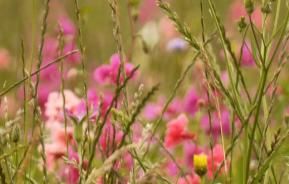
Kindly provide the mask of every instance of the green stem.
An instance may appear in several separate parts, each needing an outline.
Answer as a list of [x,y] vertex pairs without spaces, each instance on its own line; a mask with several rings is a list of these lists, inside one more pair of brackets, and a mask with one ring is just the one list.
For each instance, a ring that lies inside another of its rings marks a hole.
[[253,125],[253,127],[251,137],[248,133],[249,139],[249,146],[246,158],[245,170],[245,174],[244,179],[245,177],[244,183],[247,183],[249,175],[249,169],[251,157],[253,145],[256,130],[259,119],[260,112],[261,108],[262,100],[264,95],[264,91],[267,78],[268,72],[268,71],[266,68],[262,67],[261,82],[260,86],[260,90],[258,90],[258,93],[257,106],[255,119]]

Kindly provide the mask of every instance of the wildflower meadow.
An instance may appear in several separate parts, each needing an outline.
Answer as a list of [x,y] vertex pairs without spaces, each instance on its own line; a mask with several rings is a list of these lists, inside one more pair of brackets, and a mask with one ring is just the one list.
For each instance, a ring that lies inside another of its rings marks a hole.
[[17,0],[0,0],[0,184],[186,184],[289,184],[289,66],[289,0],[283,0]]

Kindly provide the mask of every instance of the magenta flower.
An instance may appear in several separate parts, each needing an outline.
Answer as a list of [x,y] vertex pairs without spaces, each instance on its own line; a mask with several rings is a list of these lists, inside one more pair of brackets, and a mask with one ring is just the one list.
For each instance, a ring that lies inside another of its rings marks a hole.
[[[80,62],[81,60],[81,56],[79,52],[77,52],[73,54],[68,56],[67,58],[70,63],[76,64]],[[77,49],[76,43],[72,41],[71,41],[67,43],[66,44],[64,47],[63,52],[66,54],[72,51]]]
[[[115,54],[111,56],[110,60],[110,64],[104,64],[96,68],[93,75],[95,81],[96,81],[100,84],[115,84],[117,81],[120,64],[120,56],[117,54]],[[133,65],[129,63],[125,63],[125,72],[126,76],[130,76],[134,67]],[[124,76],[120,75],[120,81],[123,81],[123,77]]]
[[160,105],[153,103],[148,103],[145,107],[144,112],[143,114],[146,119],[151,121],[155,119],[161,114],[162,108]]
[[110,65],[109,65],[103,64],[105,65],[102,65],[95,69],[93,76],[94,76],[94,80],[99,83],[101,84],[105,84],[109,82],[110,81],[111,69]]
[[210,123],[208,114],[204,115],[201,120],[201,126],[205,131],[208,134],[212,133],[215,139],[216,138],[221,134],[221,125],[222,127],[223,132],[225,135],[229,135],[230,133],[230,115],[229,111],[225,110],[222,110],[221,112],[221,116],[220,118],[218,112],[212,112],[211,115],[211,125]]
[[[66,182],[66,184],[77,184],[79,180],[80,174],[79,170],[76,166],[69,163],[67,163],[62,170],[63,171],[62,175]],[[68,158],[71,162],[75,162],[77,165],[80,162],[78,153],[71,148],[70,147],[68,154]],[[84,160],[82,165],[84,170],[88,169],[87,168],[87,160]]]
[[[159,117],[160,116],[164,106],[165,100],[165,98],[164,97],[160,97],[156,103],[148,103],[145,107],[144,112],[143,114],[145,118],[149,120],[153,120]],[[164,119],[166,119],[167,120],[175,117],[182,112],[183,112],[183,106],[182,101],[176,98],[169,104],[169,105],[165,113],[164,114]]]
[[184,105],[185,111],[191,115],[192,116],[194,116],[197,111],[198,111],[199,107],[200,98],[199,97],[197,94],[197,93],[194,88],[191,88],[186,95],[184,99]]
[[49,60],[51,60],[55,58],[56,57],[57,57],[58,41],[56,38],[51,37],[47,37],[44,42],[43,55],[43,57]]
[[242,57],[241,64],[244,66],[252,66],[256,63],[255,62],[254,58],[252,54],[252,50],[250,44],[246,42],[245,42],[242,48]]
[[197,154],[202,153],[202,149],[198,147],[199,146],[194,143],[189,141],[185,141],[183,145],[184,159],[185,164],[190,168],[194,167],[193,166],[193,159],[192,159],[196,153]]
[[76,33],[76,29],[74,24],[68,17],[64,16],[63,16],[61,17],[60,17],[58,22],[60,27],[61,27],[62,30],[64,35],[66,36],[68,35],[75,36]]

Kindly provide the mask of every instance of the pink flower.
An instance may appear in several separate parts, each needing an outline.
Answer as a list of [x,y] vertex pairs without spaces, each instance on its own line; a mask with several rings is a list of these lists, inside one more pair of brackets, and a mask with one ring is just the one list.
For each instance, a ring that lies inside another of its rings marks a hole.
[[[38,100],[39,104],[42,108],[44,107],[50,93],[52,91],[56,90],[58,86],[57,87],[58,83],[57,82],[55,83],[49,83],[41,81],[40,82],[38,89]],[[21,90],[22,95],[23,97],[23,87]]]
[[0,48],[0,70],[7,69],[8,69],[8,68],[10,64],[11,58],[9,52],[5,49]]
[[211,113],[211,125],[210,123],[208,114],[204,115],[201,120],[201,126],[205,131],[208,134],[210,134],[210,131],[213,135],[215,139],[216,138],[221,134],[221,127],[222,125],[222,130],[225,135],[229,135],[231,130],[230,129],[230,115],[229,111],[225,110],[222,110],[221,113],[221,117],[219,117],[219,113],[217,112],[215,112]]
[[199,146],[191,142],[186,141],[183,145],[184,153],[184,161],[187,166],[191,168],[193,168],[193,161],[192,157],[193,158],[195,154],[199,154],[202,153],[202,149],[198,147]]
[[229,86],[229,82],[230,82],[229,76],[227,72],[228,71],[223,71],[221,74],[221,79],[223,82],[226,88],[227,87]]
[[184,107],[186,112],[188,113],[192,116],[194,116],[197,111],[198,111],[199,107],[199,103],[200,99],[197,94],[194,88],[191,88],[186,95],[184,101]]
[[47,60],[52,60],[56,57],[57,57],[58,41],[56,38],[51,37],[47,37],[44,42],[43,54],[43,58],[45,58]]
[[[111,77],[112,81],[116,83],[117,82],[117,78],[120,65],[121,61],[120,56],[117,54],[113,54],[115,55],[112,55],[110,59],[111,73]],[[131,74],[131,73],[134,67],[133,65],[129,63],[125,63],[125,70],[126,76],[132,75]],[[120,80],[123,81],[122,74]]]
[[254,57],[253,57],[251,48],[250,44],[245,42],[242,48],[242,57],[241,64],[244,66],[253,66],[255,64]]
[[64,16],[60,17],[58,22],[62,30],[64,35],[70,35],[74,36],[76,33],[76,29],[74,23],[68,18],[69,17]]
[[102,65],[95,69],[93,76],[94,74],[94,80],[99,83],[102,84],[108,83],[110,81],[109,78],[110,80],[111,69],[110,65],[109,65],[103,64],[105,65]]
[[[145,118],[149,120],[153,120],[160,116],[165,102],[165,98],[164,97],[160,97],[156,103],[148,103],[145,108],[143,114]],[[177,116],[177,115],[183,111],[183,105],[182,101],[177,98],[175,98],[169,105],[164,115],[164,119],[166,119],[167,120]]]
[[[61,170],[63,171],[62,175],[66,182],[66,184],[77,184],[80,176],[79,168],[78,170],[77,166],[73,165],[69,163],[65,165],[65,167]],[[74,150],[70,148],[68,154],[68,158],[71,162],[75,162],[77,165],[80,162],[78,153],[74,151]],[[87,162],[88,161],[84,160],[82,165],[84,170],[88,169],[87,168]]]
[[[208,173],[207,173],[210,178],[213,177],[214,174],[217,170],[224,160],[224,152],[222,146],[223,145],[217,144],[217,146],[216,144],[211,152],[211,149],[207,155],[208,157]],[[228,165],[228,162],[225,162],[226,166]],[[223,169],[225,168],[223,167],[222,167]]]
[[50,131],[50,135],[47,141],[48,141],[45,145],[45,152],[47,159],[47,166],[50,171],[54,168],[56,161],[66,154],[67,150],[67,145],[66,145],[68,142],[68,146],[72,146],[74,144],[73,139],[73,128],[71,127],[67,127],[66,133],[65,131],[65,127],[59,122],[50,120],[46,122],[47,126],[46,128]]
[[[232,4],[230,8],[229,17],[230,17],[230,21],[237,22],[242,16],[246,17],[247,22],[248,20],[248,18],[246,10],[244,6],[244,4],[242,0],[235,0]],[[260,9],[261,8],[256,7],[254,13],[253,11],[252,18],[253,22],[258,26],[256,27],[261,27],[262,25],[262,13]]]
[[199,176],[194,173],[189,175],[188,175],[184,177],[181,177],[177,182],[177,184],[201,184],[201,180]]
[[165,138],[165,146],[168,147],[172,147],[176,145],[185,140],[194,140],[195,136],[194,134],[190,133],[188,133],[186,129],[188,122],[188,121],[187,117],[183,114],[182,114],[177,117],[178,118],[171,120],[172,121],[168,122],[167,127]]
[[[81,57],[80,52],[75,52],[77,53],[72,54],[67,57],[68,61],[69,61],[74,64],[79,63],[81,59]],[[76,42],[71,41],[67,43],[66,44],[64,47],[63,52],[66,54],[72,51],[77,49],[77,47],[75,43]]]
[[179,169],[175,163],[176,162],[170,161],[167,163],[166,162],[166,167],[167,171],[170,176],[175,176],[179,173]]
[[155,119],[161,114],[162,108],[160,105],[152,103],[148,103],[145,107],[144,109],[144,113],[143,114],[145,118],[151,121]]
[[[170,104],[167,109],[165,113],[165,119],[169,119],[173,117],[176,117],[179,113],[183,112],[183,104],[181,100],[177,98],[175,98]],[[163,103],[164,105],[164,102]],[[163,109],[163,106],[162,107]]]
[[[95,81],[96,81],[101,84],[116,83],[117,81],[118,74],[120,65],[120,56],[117,54],[115,54],[111,56],[110,60],[110,64],[106,64],[102,65],[95,69],[93,76]],[[130,76],[132,72],[134,67],[133,65],[129,63],[125,63],[125,72],[126,76]],[[120,81],[123,81],[123,78],[121,74],[120,77]]]
[[[108,125],[107,123],[102,131],[102,134],[99,140],[99,142],[103,151],[106,153],[109,148],[110,150],[113,142],[114,142],[115,145],[118,145],[120,142],[123,135],[122,131],[116,130],[115,134],[115,138],[114,135],[114,131],[113,127],[109,122]],[[114,141],[113,139],[114,137]],[[110,151],[112,151],[111,149]]]
[[[54,64],[55,65],[50,66],[47,68],[46,68],[40,72],[40,76],[41,82],[45,82],[46,84],[51,83],[57,84],[58,85],[60,84],[61,74],[58,69],[58,66]],[[53,59],[45,58],[44,58],[42,62],[41,68],[42,67],[53,61]],[[34,77],[33,79],[35,79]]]
[[[62,94],[58,92],[51,92],[48,97],[48,100],[46,104],[45,105],[45,114],[48,119],[55,120],[63,120],[63,101]],[[67,112],[73,114],[74,114],[77,112],[77,108],[81,101],[72,91],[68,90],[64,90],[65,100],[65,107]]]
[[140,8],[139,18],[140,22],[144,24],[145,23],[151,20],[155,16],[157,12],[157,8],[156,4],[154,0],[144,0],[146,1],[141,1],[143,2]]
[[174,24],[169,18],[165,17],[163,17],[160,21],[159,26],[160,32],[162,36],[163,41],[166,43],[170,40],[174,38],[178,37],[179,34],[178,33],[175,28]]

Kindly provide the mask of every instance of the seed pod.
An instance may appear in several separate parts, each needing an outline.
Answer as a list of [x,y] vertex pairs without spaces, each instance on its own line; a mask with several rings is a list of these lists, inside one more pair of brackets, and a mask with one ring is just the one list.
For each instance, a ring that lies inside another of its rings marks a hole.
[[20,130],[18,126],[14,126],[11,133],[11,138],[14,143],[17,143],[19,141],[20,137]]

